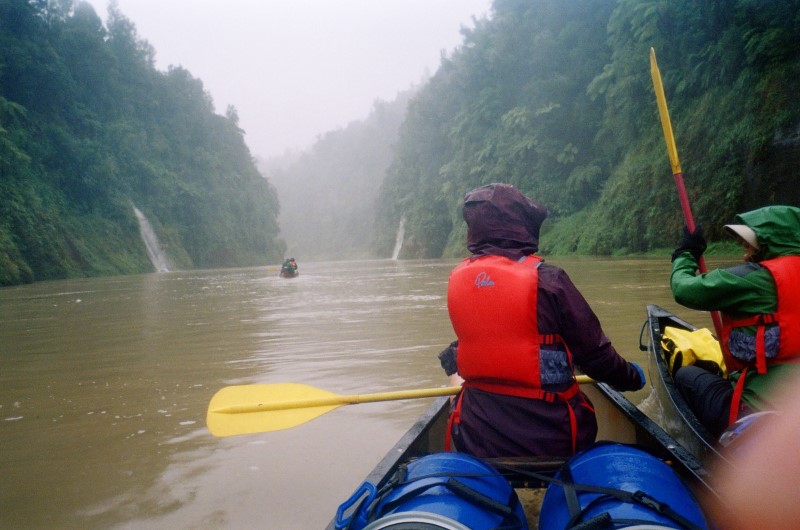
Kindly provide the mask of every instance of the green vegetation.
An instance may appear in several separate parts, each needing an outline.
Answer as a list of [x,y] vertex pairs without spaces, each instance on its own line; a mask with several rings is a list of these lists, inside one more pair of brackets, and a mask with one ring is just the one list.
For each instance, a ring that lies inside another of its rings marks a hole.
[[[512,183],[551,209],[541,242],[543,253],[612,255],[653,253],[677,244],[684,224],[667,157],[650,76],[649,50],[656,49],[692,207],[714,250],[738,252],[725,241],[721,227],[737,213],[766,204],[799,204],[800,100],[795,95],[800,66],[800,2],[753,0],[494,0],[492,15],[464,32],[463,45],[445,58],[429,83],[390,102],[377,102],[369,118],[322,136],[313,149],[288,163],[268,162],[265,167],[281,192],[283,231],[298,260],[390,256],[400,220],[406,218],[402,258],[456,257],[464,253],[465,228],[459,210],[464,193],[477,185],[499,181]],[[0,0],[0,285],[67,277],[152,271],[139,235],[134,205],[146,214],[175,267],[243,266],[280,262],[287,246],[278,237],[278,195],[259,172],[245,144],[235,107],[218,116],[201,82],[183,68],[156,71],[152,46],[138,38],[134,26],[113,4],[105,27],[89,5],[65,0]]]
[[680,238],[683,221],[670,169],[650,77],[649,49],[656,50],[670,108],[678,148],[695,217],[710,240],[723,239],[721,228],[738,211],[775,203],[798,204],[797,157],[800,150],[800,100],[794,96],[800,65],[800,6],[799,2],[650,0],[494,0],[492,16],[465,33],[464,45],[443,63],[429,84],[412,100],[379,200],[377,253],[385,257],[391,250],[400,217],[406,215],[406,240],[401,257],[462,256],[464,232],[459,209],[464,193],[477,185],[498,181],[513,183],[552,211],[542,238],[542,252],[593,254],[643,253],[675,244]]
[[152,269],[141,240],[133,210],[134,204],[147,215],[172,262],[180,268],[253,265],[281,261],[284,245],[278,238],[278,201],[274,190],[257,170],[237,123],[236,109],[230,107],[225,117],[214,113],[213,104],[202,83],[180,67],[161,73],[154,68],[154,49],[138,37],[134,25],[112,4],[106,29],[90,4],[39,0],[0,0],[0,285],[68,277],[148,272]]

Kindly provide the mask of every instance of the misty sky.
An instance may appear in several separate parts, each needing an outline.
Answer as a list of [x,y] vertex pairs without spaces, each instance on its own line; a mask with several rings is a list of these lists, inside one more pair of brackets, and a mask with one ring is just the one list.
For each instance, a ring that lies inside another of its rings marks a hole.
[[[163,71],[170,65],[181,65],[202,81],[213,99],[217,113],[223,114],[230,103],[237,108],[247,144],[255,157],[268,157],[282,154],[287,149],[299,149],[310,146],[318,135],[367,117],[376,98],[390,101],[399,92],[419,83],[426,73],[433,74],[438,67],[442,50],[449,53],[462,42],[460,27],[473,27],[472,17],[481,18],[490,15],[491,0],[118,0],[120,11],[136,25],[138,35],[155,47],[157,68]],[[108,0],[89,0],[101,18],[106,19]]]

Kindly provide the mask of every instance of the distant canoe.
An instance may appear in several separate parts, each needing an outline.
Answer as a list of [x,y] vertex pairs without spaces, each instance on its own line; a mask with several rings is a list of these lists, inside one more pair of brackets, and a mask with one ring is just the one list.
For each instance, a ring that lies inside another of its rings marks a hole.
[[284,261],[281,266],[279,276],[282,278],[293,278],[299,276],[299,271],[296,262],[293,257]]

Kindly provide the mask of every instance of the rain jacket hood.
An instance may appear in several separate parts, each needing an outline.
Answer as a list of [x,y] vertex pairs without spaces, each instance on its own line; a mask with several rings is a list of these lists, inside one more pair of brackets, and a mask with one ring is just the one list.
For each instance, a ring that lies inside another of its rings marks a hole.
[[465,195],[463,210],[463,215],[468,227],[467,248],[474,255],[500,255],[516,260],[524,256],[535,253],[538,249],[540,227],[548,213],[544,207],[525,196],[512,185],[495,183],[473,189]]
[[781,206],[777,205],[764,207],[759,209],[737,215],[736,222],[750,227],[755,233],[761,248],[757,255],[759,261],[787,255],[800,255],[800,208],[788,206]]

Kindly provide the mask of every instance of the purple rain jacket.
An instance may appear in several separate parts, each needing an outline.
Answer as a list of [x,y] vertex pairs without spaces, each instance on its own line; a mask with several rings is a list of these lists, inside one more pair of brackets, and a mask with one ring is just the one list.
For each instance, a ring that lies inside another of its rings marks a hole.
[[[492,393],[471,388],[463,392],[459,425],[453,428],[452,439],[456,449],[480,457],[513,456],[568,456],[573,452],[569,412],[566,404]],[[599,320],[564,270],[543,262],[539,268],[537,320],[540,334],[560,334],[572,354],[574,365],[596,380],[605,382],[620,390],[638,390],[642,383],[636,368],[619,355],[603,332]],[[539,229],[548,213],[543,207],[523,195],[515,187],[505,184],[490,184],[466,193],[464,205],[464,217],[468,226],[467,246],[473,256],[501,255],[515,260],[536,252],[538,248]],[[597,422],[590,401],[580,392],[570,401],[577,420],[577,451],[584,449],[594,442],[597,432]],[[438,355],[447,375],[457,372],[457,340]],[[566,390],[570,384],[545,386],[545,390],[557,392]]]

